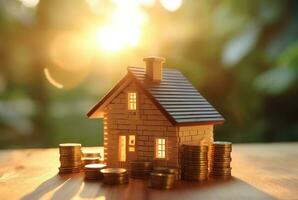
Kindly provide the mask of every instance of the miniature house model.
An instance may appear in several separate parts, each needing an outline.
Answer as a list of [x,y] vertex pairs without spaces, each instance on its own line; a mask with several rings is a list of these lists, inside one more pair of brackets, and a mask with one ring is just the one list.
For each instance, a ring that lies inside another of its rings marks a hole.
[[104,157],[105,161],[109,167],[120,167],[129,168],[129,162],[135,160],[143,160],[152,161],[154,166],[175,167],[179,168],[180,158],[179,159],[180,145],[186,143],[203,143],[210,144],[213,140],[213,127],[224,122],[223,118],[179,71],[174,69],[163,68],[164,58],[158,57],[148,57],[143,59],[146,65],[145,67],[128,67],[128,71],[125,77],[100,100],[87,114],[90,119],[103,118],[104,122]]

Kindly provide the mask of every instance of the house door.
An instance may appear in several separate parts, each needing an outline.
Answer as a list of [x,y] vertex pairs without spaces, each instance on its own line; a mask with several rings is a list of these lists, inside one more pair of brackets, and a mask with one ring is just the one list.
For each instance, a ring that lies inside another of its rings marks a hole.
[[126,136],[124,135],[120,135],[119,138],[119,144],[118,142],[119,146],[118,147],[119,151],[118,156],[119,154],[119,167],[125,167],[126,163]]
[[118,148],[119,152],[118,154],[119,158],[119,167],[125,168],[129,168],[129,161],[134,160],[136,159],[135,148],[135,135],[120,135],[119,138],[119,144]]

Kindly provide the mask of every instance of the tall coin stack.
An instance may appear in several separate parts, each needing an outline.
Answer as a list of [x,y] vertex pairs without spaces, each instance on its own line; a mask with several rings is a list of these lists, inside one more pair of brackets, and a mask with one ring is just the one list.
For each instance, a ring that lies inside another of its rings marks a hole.
[[182,148],[181,157],[181,176],[183,180],[194,181],[206,181],[208,178],[208,146],[206,145],[190,144],[183,144],[181,150]]
[[129,178],[127,170],[123,168],[106,168],[99,171],[104,175],[103,183],[108,185],[112,185],[125,184],[129,182]]
[[132,161],[131,163],[130,161],[131,171],[131,178],[140,179],[146,179],[150,178],[150,173],[152,172],[153,168],[153,163],[149,161]]
[[65,143],[59,145],[60,161],[60,165],[61,163],[59,170],[59,174],[78,173],[81,171],[81,144],[75,143]]
[[231,168],[230,164],[232,160],[231,156],[232,148],[232,143],[230,142],[224,142],[216,141],[218,142],[214,142],[211,146],[210,172],[210,176],[214,178],[219,178],[223,179],[230,178],[231,176]]

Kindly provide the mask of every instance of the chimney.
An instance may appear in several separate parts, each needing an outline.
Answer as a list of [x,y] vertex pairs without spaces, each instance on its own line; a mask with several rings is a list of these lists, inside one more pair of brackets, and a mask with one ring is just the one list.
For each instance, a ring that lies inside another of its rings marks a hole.
[[154,82],[160,82],[162,79],[162,71],[163,63],[165,62],[165,58],[161,57],[151,56],[149,57],[147,57],[143,58],[143,60],[146,64],[146,77],[150,79]]

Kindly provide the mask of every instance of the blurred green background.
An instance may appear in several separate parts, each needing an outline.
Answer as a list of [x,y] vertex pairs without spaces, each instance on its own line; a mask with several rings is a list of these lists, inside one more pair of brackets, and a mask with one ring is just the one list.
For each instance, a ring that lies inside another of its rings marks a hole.
[[102,144],[102,122],[98,120],[88,120],[86,116],[87,111],[125,74],[127,65],[143,65],[142,58],[151,55],[158,55],[167,58],[166,66],[181,70],[195,86],[226,118],[226,123],[215,130],[215,139],[237,142],[265,142],[298,141],[298,1],[282,0],[224,0],[220,1],[212,0],[191,1],[187,0],[138,0],[132,1],[110,0],[0,0],[0,148],[49,147],[54,147],[63,142],[79,142],[86,146],[97,146]]

